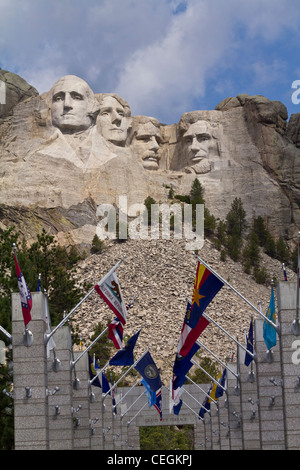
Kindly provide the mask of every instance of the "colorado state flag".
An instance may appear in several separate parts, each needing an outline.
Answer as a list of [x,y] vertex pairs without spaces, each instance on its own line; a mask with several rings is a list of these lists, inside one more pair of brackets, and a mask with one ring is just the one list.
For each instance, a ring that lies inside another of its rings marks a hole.
[[188,303],[184,323],[182,329],[177,352],[182,356],[186,356],[199,336],[209,323],[203,314],[204,311],[208,305],[217,293],[223,286],[223,283],[208,269],[199,263],[198,263],[192,299],[192,304]]

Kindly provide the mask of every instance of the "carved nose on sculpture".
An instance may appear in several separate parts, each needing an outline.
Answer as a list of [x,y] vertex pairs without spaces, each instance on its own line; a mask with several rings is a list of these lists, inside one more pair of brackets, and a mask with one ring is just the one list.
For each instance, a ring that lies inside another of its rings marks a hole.
[[111,117],[112,115],[112,123],[117,124],[115,123],[119,123],[121,122],[121,118],[117,112],[113,111]]
[[155,137],[153,135],[150,140],[150,149],[154,151],[156,151],[160,148],[159,147],[158,143]]
[[72,100],[71,96],[67,93],[66,93],[64,101],[64,108],[71,109],[72,109],[73,105],[72,104]]

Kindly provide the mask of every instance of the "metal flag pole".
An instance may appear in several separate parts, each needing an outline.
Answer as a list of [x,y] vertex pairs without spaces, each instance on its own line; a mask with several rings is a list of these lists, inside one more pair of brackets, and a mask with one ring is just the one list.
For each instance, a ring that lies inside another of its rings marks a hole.
[[[80,305],[94,292],[95,288],[95,285],[85,296],[62,320],[49,334],[45,334],[44,336],[45,344],[46,344],[59,328],[63,326],[69,318]],[[114,272],[121,263],[126,256],[125,254],[122,259],[117,262],[116,265],[96,284],[99,286],[104,283],[109,276]]]
[[[121,376],[115,384],[116,385],[129,373],[131,369],[135,367],[138,362],[148,353],[149,349],[147,349],[142,355],[139,359],[136,360],[134,364],[132,364],[128,370]],[[103,395],[102,400],[103,402],[106,397],[111,391],[114,387],[112,387]]]
[[298,256],[297,277],[297,287],[296,296],[296,315],[294,320],[292,324],[292,331],[295,336],[296,336],[300,335],[300,331],[299,312],[299,300],[300,280],[300,232],[298,232]]
[[[237,340],[228,332],[220,325],[214,320],[206,313],[206,312],[202,314],[208,321],[213,323],[214,324],[220,329],[229,337],[243,349],[255,360],[256,360],[256,355],[247,350],[241,343],[237,342]],[[187,300],[189,300],[188,298]]]
[[108,367],[109,363],[109,360],[97,373],[92,379],[88,381],[90,386],[91,385],[92,385],[95,380],[96,380],[103,370],[104,370]]
[[123,418],[129,410],[133,407],[136,402],[137,404],[137,401],[146,394],[146,390],[144,390],[137,398],[126,410],[124,414],[121,414],[121,421]]
[[261,316],[273,326],[279,335],[280,331],[279,326],[275,324],[258,310],[255,306],[238,291],[225,280],[217,273],[204,261],[197,255],[194,253],[195,256],[198,260],[201,263],[215,275],[220,281],[226,285],[251,307],[252,308]]
[[127,424],[129,427],[131,423],[139,414],[145,407],[148,403],[147,401],[143,406],[130,421],[127,422]]
[[219,363],[231,373],[237,378],[238,378],[238,374],[237,374],[233,371],[220,359],[208,348],[198,339],[196,343],[202,347],[214,357]]
[[[194,413],[198,418],[204,422],[205,421],[204,418],[200,417],[199,414],[198,414],[183,400],[182,399],[182,403]],[[207,410],[208,413],[211,410]],[[203,405],[200,406],[202,406],[206,409]]]
[[[182,386],[182,390],[185,394],[186,393],[192,398],[196,401],[196,403],[200,405],[201,406],[203,406],[202,403],[201,403],[187,390],[183,387]],[[208,412],[209,410],[204,407]]]
[[9,333],[0,325],[0,332],[1,330],[3,334],[4,333],[11,342],[12,340],[12,335]]
[[[187,375],[188,376],[186,376],[188,380],[196,386],[204,393],[206,397],[210,398],[214,403],[215,404],[217,404],[217,401],[212,398],[208,393],[197,384]],[[226,390],[219,384],[223,389],[226,393]]]
[[134,387],[135,388],[140,382],[141,384],[141,380],[143,379],[138,380],[127,392],[126,392],[116,404],[117,407]]
[[70,365],[71,369],[73,369],[75,365],[91,348],[106,332],[107,332],[108,328],[107,326],[97,337],[75,360],[71,361],[70,360]]
[[219,386],[226,392],[225,388],[215,379],[203,368],[198,363],[192,359],[191,358],[191,362],[196,366],[202,370],[213,382]]

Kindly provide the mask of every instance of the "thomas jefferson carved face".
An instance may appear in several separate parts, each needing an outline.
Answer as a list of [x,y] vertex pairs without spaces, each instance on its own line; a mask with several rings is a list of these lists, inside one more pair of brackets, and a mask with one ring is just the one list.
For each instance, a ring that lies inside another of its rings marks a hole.
[[53,126],[58,127],[62,132],[71,133],[86,130],[94,124],[94,114],[99,106],[92,91],[86,82],[75,76],[66,76],[59,79],[50,91],[51,99],[51,114]]
[[105,96],[100,105],[100,110],[99,115],[97,121],[97,127],[100,133],[105,139],[114,144],[120,146],[124,146],[127,137],[127,133],[129,125],[129,119],[126,115],[125,109],[122,105],[117,99],[112,96]]
[[186,148],[187,165],[191,166],[199,163],[208,158],[208,153],[211,142],[212,135],[208,124],[204,121],[199,120],[190,126],[183,136],[183,140],[185,144]]
[[142,162],[145,169],[152,170],[157,170],[158,168],[160,158],[158,154],[160,139],[161,141],[159,128],[154,125],[150,120],[149,122],[142,124],[142,123],[137,126],[133,136],[133,139],[131,144],[135,153]]

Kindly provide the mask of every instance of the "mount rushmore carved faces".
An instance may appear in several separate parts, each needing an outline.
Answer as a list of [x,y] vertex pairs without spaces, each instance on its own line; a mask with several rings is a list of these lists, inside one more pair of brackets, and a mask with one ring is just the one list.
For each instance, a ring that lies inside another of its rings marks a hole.
[[99,110],[99,104],[96,99],[93,92],[87,83],[78,77],[71,75],[63,77],[57,81],[49,92],[50,96],[51,104],[50,103],[51,111],[52,125],[60,129],[62,133],[71,133],[88,130],[95,122],[95,117]]
[[159,125],[159,121],[154,118],[151,118],[143,116],[134,116],[132,121],[131,146],[133,151],[141,161],[144,168],[150,170],[157,170],[159,166],[160,155],[159,154],[160,143],[161,139]]
[[210,164],[208,161],[210,142],[212,138],[211,130],[208,123],[202,120],[200,120],[190,125],[190,126],[183,136],[183,140],[185,145],[185,152],[186,162],[187,166],[192,166],[197,165],[200,173],[204,173],[210,171]]
[[108,141],[119,146],[125,146],[129,127],[131,126],[130,110],[129,106],[121,102],[121,100],[111,95],[105,95],[99,99],[100,105],[100,111],[97,120],[97,128],[100,134]]

